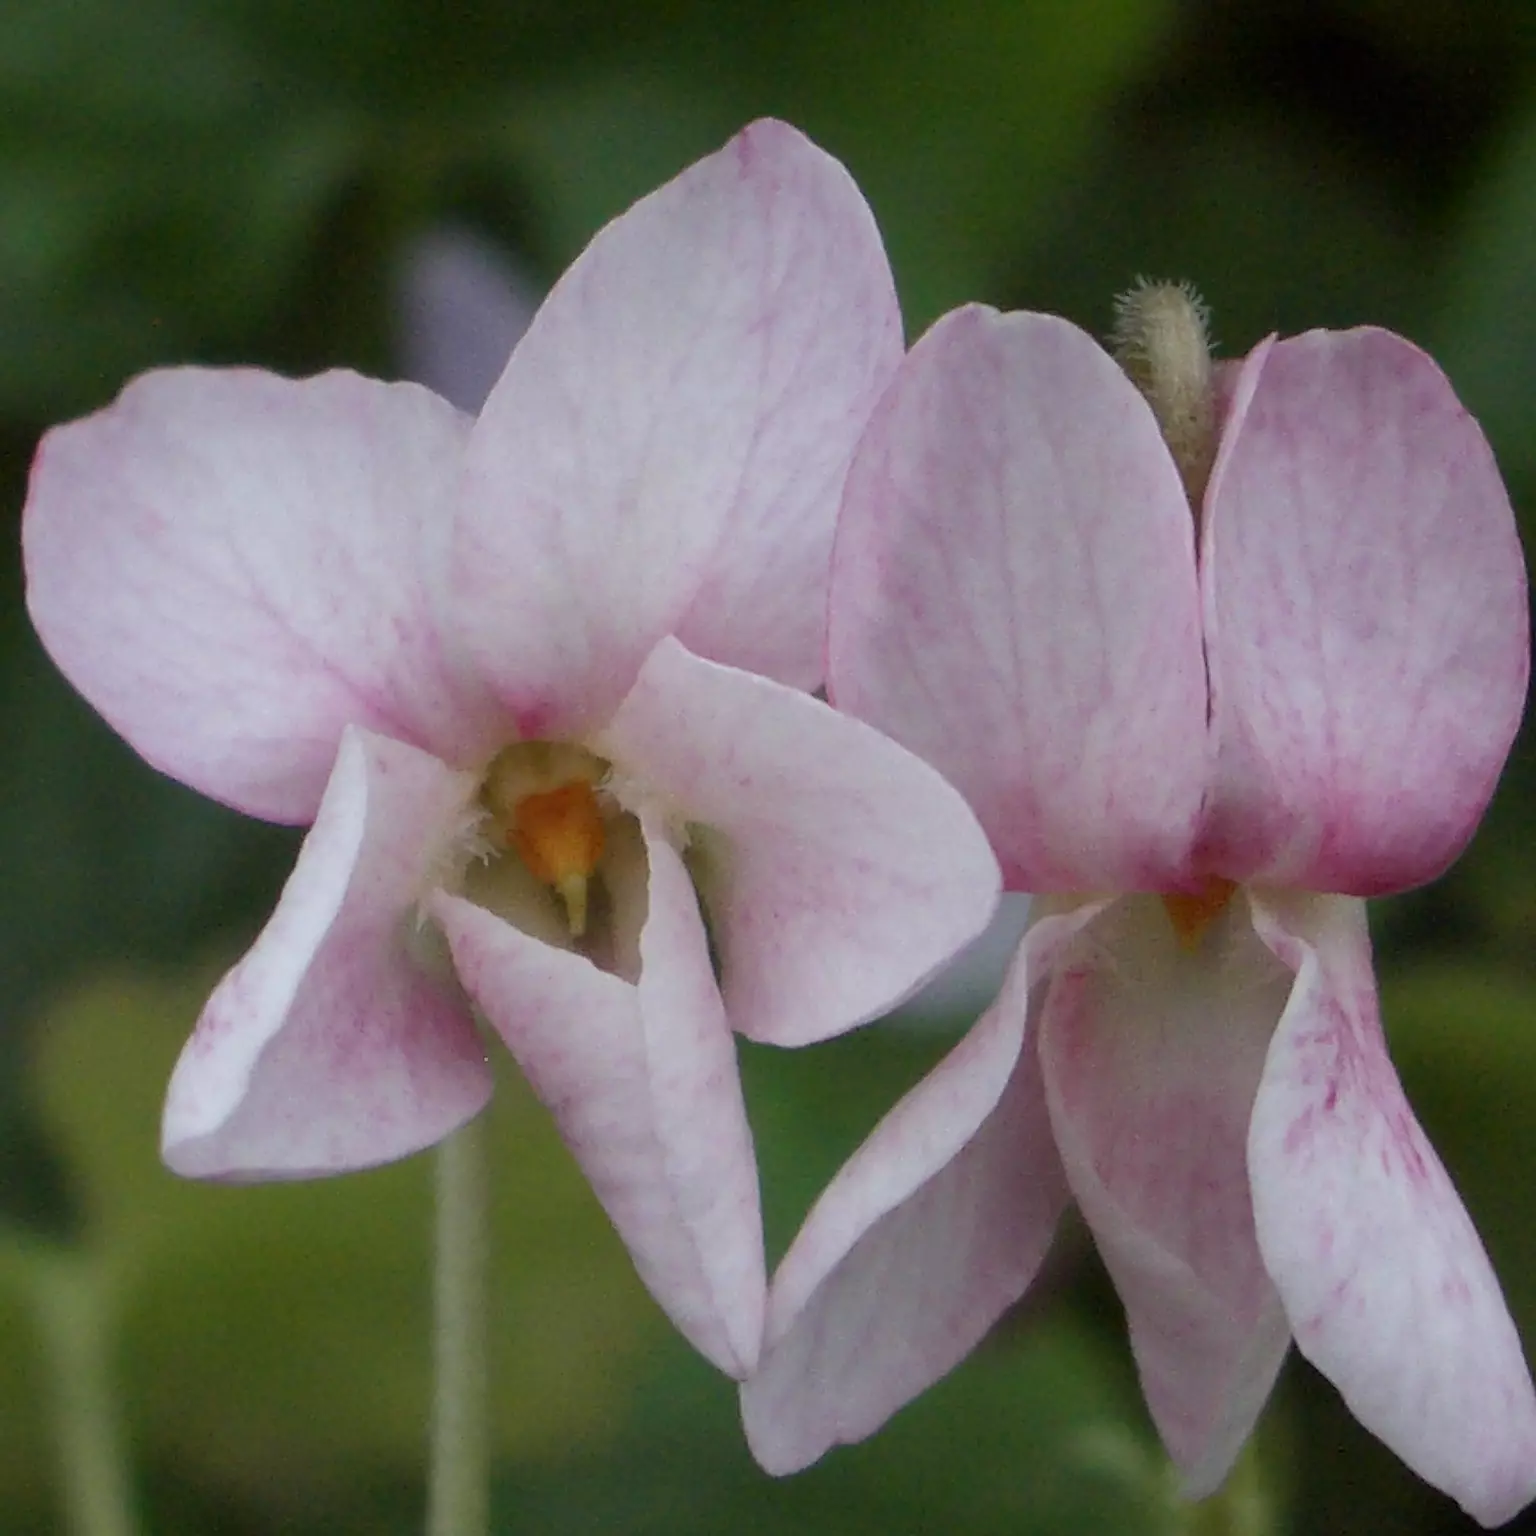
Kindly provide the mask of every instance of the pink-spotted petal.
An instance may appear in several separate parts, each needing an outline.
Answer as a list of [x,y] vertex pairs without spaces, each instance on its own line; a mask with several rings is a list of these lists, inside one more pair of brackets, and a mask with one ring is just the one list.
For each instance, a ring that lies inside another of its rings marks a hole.
[[782,684],[695,657],[674,640],[660,644],[597,747],[616,764],[615,794],[655,802],[689,825],[690,852],[721,962],[722,988],[732,1027],[752,1038],[790,1046],[827,1038],[879,1015],[901,1001],[985,927],[998,901],[999,872],[984,835],[960,796],[931,767],[866,725]]
[[1046,1114],[1032,1042],[1026,1042],[1026,1013],[1031,987],[1053,956],[1095,909],[1038,921],[1022,943],[997,1000],[955,1049],[888,1114],[821,1196],[772,1280],[763,1364],[742,1388],[742,1417],[753,1453],[767,1471],[780,1475],[804,1468],[837,1444],[856,1443],[962,1360],[1035,1277],[1067,1197]]
[[765,120],[646,198],[600,233],[552,291],[486,403],[470,446],[465,510],[457,529],[456,590],[482,666],[529,736],[579,735],[602,722],[627,691],[656,641],[679,626],[721,656],[808,683],[820,678],[827,568],[840,474],[897,346],[888,281],[868,212],[843,170],[788,126]]
[[1314,332],[1259,349],[1242,367],[1210,488],[1202,576],[1219,766],[1209,853],[1224,874],[1290,887],[1365,895],[1403,888],[1437,876],[1463,848],[1485,807],[1521,716],[1528,666],[1526,580],[1511,508],[1486,441],[1432,361],[1405,340],[1377,329]]
[[1080,937],[1051,980],[1038,1036],[1047,1100],[1067,1178],[1121,1297],[1148,1407],[1191,1496],[1202,1497],[1218,1485],[1254,1424],[1284,1358],[1290,1332],[1256,1245],[1245,1158],[1249,1117],[1268,1042],[1289,991],[1290,975],[1257,939],[1241,897],[1213,922],[1193,949],[1181,944],[1157,897],[1125,897]]
[[461,898],[441,895],[433,901],[463,983],[546,1104],[655,1298],[690,1342],[722,1370],[741,1377],[755,1366],[761,1337],[765,1282],[756,1169],[731,1036],[712,974],[705,935],[688,873],[661,828],[644,826],[648,873],[637,985],[601,970],[580,954],[542,942]]
[[938,767],[967,796],[993,841],[1011,890],[1121,889],[1165,885],[1181,874],[1207,778],[1206,685],[1201,649],[1191,513],[1151,411],[1117,366],[1085,333],[1054,317],[969,306],[944,318],[914,347],[872,421],[851,470],[835,556],[830,617],[829,687],[836,704],[879,727]]
[[155,767],[248,813],[295,823],[313,819],[348,723],[392,736],[464,766],[495,740],[489,706],[444,652],[429,582],[431,540],[449,517],[469,421],[426,390],[332,373],[301,383],[254,371],[185,368],[144,375],[103,411],[49,433],[38,452],[23,520],[28,607],[40,637],[59,667],[100,713]]
[[272,918],[252,948],[213,993],[173,1073],[164,1113],[163,1156],[173,1170],[189,1176],[240,1179],[303,1177],[342,1172],[390,1161],[439,1141],[482,1109],[491,1091],[490,1069],[462,996],[422,926],[421,902],[440,875],[475,783],[414,748],[349,727],[317,815]]
[[1536,1399],[1521,1345],[1482,1245],[1439,1159],[1412,1115],[1386,1051],[1378,1012],[1363,903],[1352,899],[1267,894],[1253,898],[1259,932],[1297,979],[1271,1047],[1253,1115],[1248,1151],[1259,1246],[1287,1309],[1299,1349],[1337,1386],[1354,1415],[1424,1478],[1446,1492],[1485,1526],[1501,1525],[1536,1497]]

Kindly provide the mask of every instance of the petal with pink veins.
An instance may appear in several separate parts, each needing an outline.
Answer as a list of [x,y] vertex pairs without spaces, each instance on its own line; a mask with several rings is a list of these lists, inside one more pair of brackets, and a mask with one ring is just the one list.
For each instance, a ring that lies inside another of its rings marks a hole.
[[802,1469],[835,1445],[860,1441],[963,1359],[1030,1284],[1043,1259],[1068,1195],[1051,1139],[1032,1042],[1025,1042],[1029,992],[1055,953],[1103,904],[1039,919],[1026,935],[997,1000],[953,1051],[890,1112],[822,1194],[773,1279],[763,1364],[742,1388],[742,1412],[749,1443],[761,1466],[778,1476]]
[[1085,333],[1053,317],[968,306],[945,317],[914,347],[871,422],[850,474],[833,564],[828,685],[836,704],[879,727],[938,767],[964,793],[990,835],[1011,890],[1158,888],[1181,877],[1208,775],[1207,704],[1190,509],[1150,409],[1120,369]]
[[648,872],[637,984],[602,970],[581,954],[542,942],[459,897],[440,895],[433,902],[463,984],[543,1100],[656,1299],[690,1342],[723,1371],[742,1377],[756,1365],[763,1317],[765,1282],[757,1176],[732,1039],[711,970],[707,942],[689,876],[663,829],[642,819]]
[[1313,332],[1258,350],[1242,365],[1208,496],[1201,571],[1220,769],[1208,853],[1223,875],[1287,887],[1370,895],[1418,884],[1439,875],[1465,845],[1488,800],[1522,713],[1528,666],[1526,579],[1512,511],[1486,440],[1433,362],[1409,342],[1381,330]]
[[209,1001],[173,1073],[164,1113],[163,1154],[170,1168],[183,1175],[235,1179],[291,1178],[334,1174],[390,1161],[434,1144],[474,1116],[489,1099],[492,1078],[464,999],[442,960],[433,968],[419,903],[436,881],[475,787],[473,776],[455,772],[411,747],[349,727],[317,815],[273,916],[247,956],[225,977]]
[[254,371],[185,368],[147,374],[130,384],[111,407],[47,434],[35,463],[22,525],[29,611],[50,656],[91,703],[154,767],[254,816],[299,823],[313,819],[347,723],[385,734],[464,766],[489,750],[501,729],[490,705],[446,648],[432,584],[433,542],[448,521],[470,423],[445,402],[414,385],[386,385],[341,372],[297,382]]
[[1444,1490],[1485,1526],[1501,1525],[1536,1497],[1536,1396],[1521,1345],[1482,1245],[1439,1159],[1411,1113],[1387,1053],[1379,1018],[1363,903],[1347,898],[1265,893],[1254,897],[1255,917],[1264,940],[1295,975],[1295,987],[1270,1049],[1253,1115],[1248,1152],[1259,1246],[1291,1319],[1299,1349],[1337,1386],[1354,1415],[1427,1481]]
[[1292,980],[1256,936],[1241,897],[1216,918],[1192,948],[1179,940],[1157,897],[1125,897],[1079,937],[1050,980],[1038,1036],[1047,1102],[1067,1179],[1120,1294],[1148,1406],[1190,1496],[1203,1497],[1220,1483],[1256,1420],[1284,1358],[1290,1331],[1256,1244],[1245,1154],[1250,1114],[1269,1040]]
[[985,927],[998,902],[999,872],[984,835],[960,796],[935,770],[868,726],[782,684],[697,658],[669,639],[650,656],[634,690],[594,746],[618,765],[615,794],[654,802],[689,826],[690,852],[720,958],[723,994],[732,1026],[749,1037],[788,1046],[824,1039],[878,1016],[904,999]]
[[577,736],[601,723],[629,689],[652,646],[677,628],[721,658],[813,686],[821,677],[827,573],[841,476],[876,395],[900,355],[900,334],[890,279],[869,212],[845,171],[791,127],[764,120],[644,199],[602,231],[551,292],[488,399],[470,444],[465,509],[457,527],[456,591],[479,658],[527,736]]

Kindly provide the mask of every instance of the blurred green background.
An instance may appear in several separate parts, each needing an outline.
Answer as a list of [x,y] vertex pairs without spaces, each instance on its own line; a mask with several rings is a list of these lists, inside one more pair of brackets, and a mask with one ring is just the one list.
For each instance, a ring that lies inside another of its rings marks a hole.
[[[0,497],[14,519],[38,431],[108,401],[131,372],[162,361],[245,361],[301,372],[343,362],[375,373],[453,367],[499,299],[492,276],[423,278],[421,236],[447,226],[492,241],[536,295],[606,218],[760,113],[789,117],[850,166],[883,224],[912,334],[967,298],[1056,311],[1103,332],[1112,295],[1140,273],[1195,281],[1228,356],[1270,331],[1381,322],[1429,346],[1492,437],[1529,533],[1536,518],[1536,8],[1527,0],[901,0],[655,1],[579,0],[0,0]],[[295,835],[244,821],[151,774],[71,696],[29,634],[13,536],[0,563],[0,1250],[0,1532],[64,1530],[49,1425],[81,1337],[98,1327],[118,1380],[148,1529],[154,1533],[405,1532],[418,1528],[427,1396],[427,1163],[307,1187],[224,1190],[177,1184],[156,1164],[159,1095],[209,980],[255,933],[292,858]],[[510,1076],[498,1101],[497,1403],[500,1529],[556,1533],[1169,1532],[1180,1529],[1137,1397],[1116,1306],[1085,1243],[1069,1229],[1041,1293],[979,1355],[875,1438],[784,1484],[757,1474],[741,1444],[733,1392],[669,1335],[537,1107]],[[1376,910],[1389,1033],[1412,1098],[1462,1188],[1531,1346],[1536,1343],[1536,886],[1526,865],[1536,818],[1536,748],[1523,741],[1479,841],[1447,880]],[[749,1050],[745,1063],[776,1253],[837,1161],[967,1020],[953,1016],[792,1055]],[[1354,1425],[1327,1385],[1294,1359],[1262,1427],[1256,1469],[1277,1531],[1435,1533],[1472,1529]]]

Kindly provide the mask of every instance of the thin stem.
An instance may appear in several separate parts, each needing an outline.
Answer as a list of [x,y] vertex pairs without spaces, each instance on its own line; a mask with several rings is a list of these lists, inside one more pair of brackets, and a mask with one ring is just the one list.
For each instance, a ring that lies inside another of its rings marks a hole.
[[490,1445],[488,1411],[487,1341],[488,1199],[486,1116],[482,1115],[444,1142],[437,1153],[434,1313],[434,1398],[429,1477],[428,1536],[485,1536],[489,1527]]
[[111,1303],[101,1276],[88,1259],[65,1253],[38,1264],[35,1288],[37,1314],[52,1387],[55,1442],[68,1530],[74,1536],[136,1536],[138,1529],[119,1407],[113,1388],[111,1362],[113,1336]]

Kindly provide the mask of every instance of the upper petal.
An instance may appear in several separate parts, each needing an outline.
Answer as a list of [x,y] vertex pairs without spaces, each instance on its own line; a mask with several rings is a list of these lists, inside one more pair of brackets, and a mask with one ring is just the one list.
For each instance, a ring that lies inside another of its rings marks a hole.
[[273,916],[249,953],[216,988],[172,1075],[163,1119],[163,1155],[183,1175],[253,1179],[329,1174],[379,1164],[432,1145],[474,1116],[491,1094],[490,1070],[461,994],[444,965],[432,966],[422,941],[420,903],[434,882],[474,787],[473,776],[457,773],[410,747],[349,727],[317,816]]
[[1364,896],[1434,878],[1460,852],[1486,805],[1521,715],[1528,667],[1526,580],[1512,512],[1486,441],[1432,361],[1405,340],[1377,329],[1314,332],[1259,349],[1242,367],[1210,488],[1202,573],[1220,773],[1209,840],[1212,862],[1232,878]]
[[900,345],[889,279],[867,209],[841,168],[786,125],[762,121],[633,207],[599,234],[552,291],[489,397],[470,446],[466,502],[457,530],[456,588],[477,653],[528,735],[574,735],[601,722],[626,692],[655,642],[679,626],[715,655],[811,684],[819,678],[826,577],[838,485],[855,437]]
[[756,1168],[731,1035],[711,970],[707,942],[689,877],[662,829],[643,822],[648,873],[637,985],[601,970],[580,954],[542,942],[461,898],[440,895],[434,902],[462,981],[542,1098],[631,1254],[642,1279],[684,1335],[719,1368],[740,1377],[755,1365],[761,1337],[765,1281]]
[[1442,1165],[1411,1113],[1387,1053],[1379,1019],[1363,903],[1346,899],[1268,894],[1254,897],[1255,917],[1265,941],[1296,975],[1295,988],[1270,1048],[1252,1119],[1249,1160],[1260,1249],[1290,1316],[1299,1349],[1338,1387],[1355,1416],[1418,1472],[1487,1526],[1502,1524],[1536,1497],[1536,1397],[1517,1335],[1484,1250]]
[[1011,889],[1058,890],[1159,886],[1181,872],[1207,778],[1206,684],[1201,649],[1191,513],[1149,407],[1116,365],[1085,333],[1056,318],[970,307],[945,317],[914,347],[870,424],[850,473],[835,558],[830,616],[829,686],[838,705],[875,724],[940,768],[966,795],[992,839]]
[[491,742],[487,706],[444,654],[428,578],[428,546],[448,515],[468,429],[468,420],[425,390],[335,372],[300,383],[255,371],[186,368],[148,374],[131,383],[111,407],[47,434],[35,462],[23,523],[28,607],[45,647],[77,688],[156,768],[249,813],[298,823],[313,818],[346,724],[383,732],[463,765]]
[[1159,1431],[1192,1496],[1208,1494],[1224,1477],[1268,1396],[1289,1341],[1287,1323],[1256,1246],[1245,1156],[1249,1117],[1267,1043],[1283,1005],[1291,978],[1258,941],[1240,900],[1214,921],[1193,951],[1184,947],[1154,897],[1124,898],[1083,935],[1058,966],[1045,1003],[1038,1038],[1047,1099],[1065,1172],[1122,1299],[1144,1391]]
[[997,903],[999,872],[984,835],[960,796],[933,769],[868,726],[782,684],[700,659],[670,639],[658,647],[597,747],[614,761],[619,799],[650,796],[690,824],[690,859],[704,895],[721,966],[721,983],[732,1027],[753,1038],[794,1046],[838,1034],[898,1004],[985,927]]
[[998,999],[954,1050],[885,1117],[818,1200],[773,1279],[763,1362],[742,1388],[742,1415],[753,1454],[768,1471],[781,1475],[809,1465],[835,1444],[858,1442],[964,1358],[1032,1281],[1067,1197],[1043,1102],[1033,1048],[1024,1042],[1029,991],[1054,954],[1099,908],[1039,920],[1025,936]]

